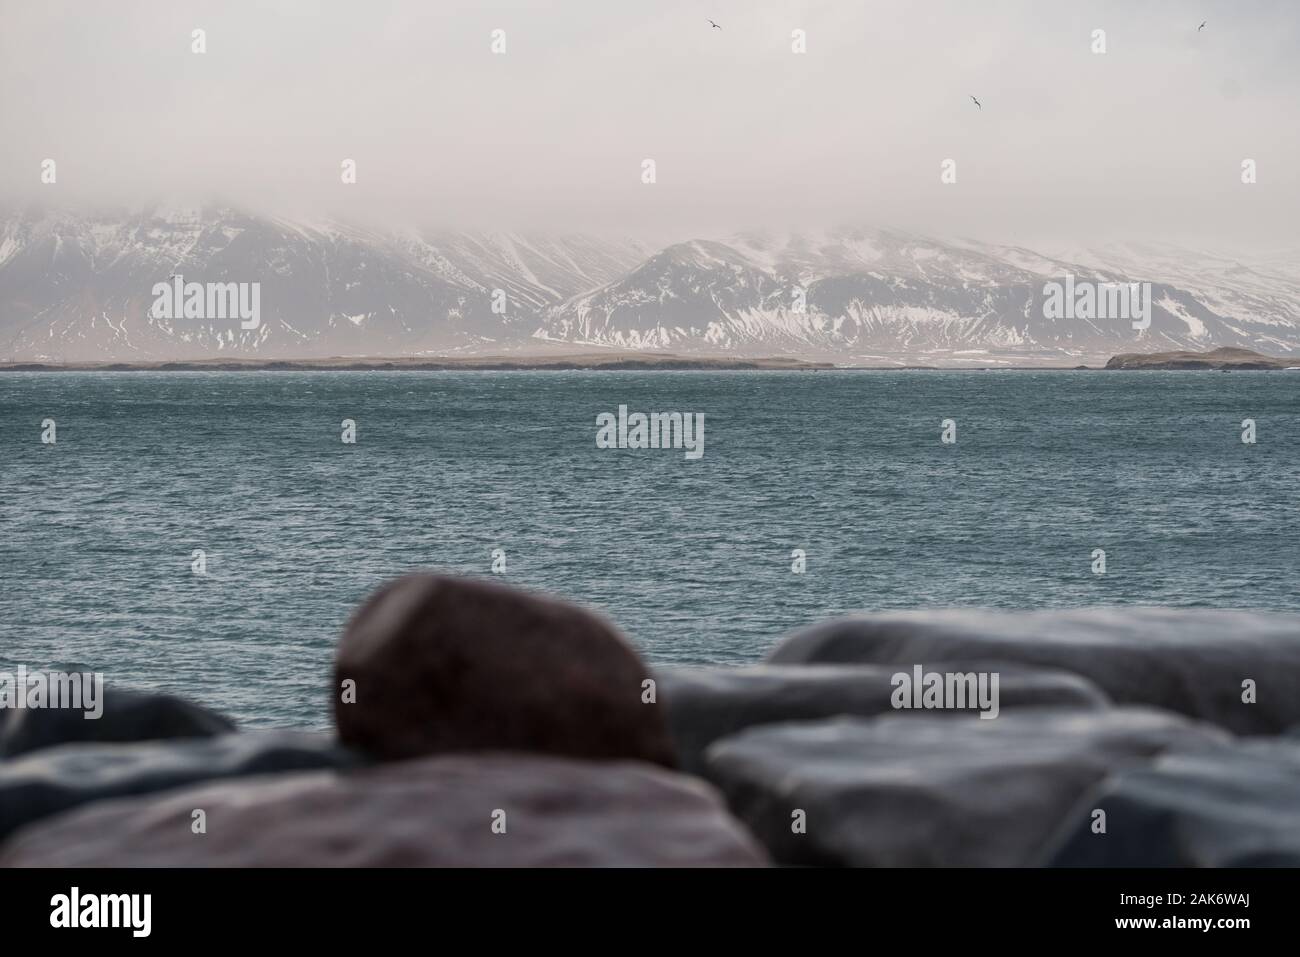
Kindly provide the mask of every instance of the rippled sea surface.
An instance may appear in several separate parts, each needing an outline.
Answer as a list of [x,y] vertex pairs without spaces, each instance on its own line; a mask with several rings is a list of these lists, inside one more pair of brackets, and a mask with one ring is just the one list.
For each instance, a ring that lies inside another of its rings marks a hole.
[[[1300,372],[589,372],[41,373],[0,375],[0,668],[78,666],[104,671],[110,683],[169,690],[225,711],[247,726],[326,726],[332,648],[352,609],[382,580],[417,567],[488,576],[494,548],[506,550],[506,581],[563,596],[603,611],[655,662],[743,663],[760,659],[790,629],[853,610],[978,605],[1018,608],[1128,603],[1300,609]],[[634,411],[704,412],[705,454],[693,462],[674,450],[600,450],[595,417],[622,404]],[[344,418],[357,421],[357,444],[339,441]],[[41,422],[57,422],[57,445],[41,444]],[[939,441],[946,417],[957,421],[957,444]],[[207,576],[190,571],[195,548],[207,552]],[[1257,444],[1240,441],[1245,418],[1257,421]],[[807,573],[791,573],[793,549],[807,552]],[[1105,549],[1108,573],[1094,576],[1092,551]]]

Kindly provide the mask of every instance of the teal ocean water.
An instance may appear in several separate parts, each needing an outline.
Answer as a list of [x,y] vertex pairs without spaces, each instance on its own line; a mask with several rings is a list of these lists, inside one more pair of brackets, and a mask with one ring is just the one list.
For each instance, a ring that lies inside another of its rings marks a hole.
[[[463,372],[37,373],[0,375],[0,667],[80,666],[105,672],[108,682],[173,691],[225,711],[247,726],[325,726],[331,650],[353,607],[384,579],[418,567],[490,576],[493,549],[505,550],[505,581],[553,593],[598,609],[618,624],[653,662],[743,663],[758,660],[789,630],[853,610],[982,605],[1014,608],[1133,604],[1300,609],[1300,374],[1275,372],[836,372]],[[633,412],[705,413],[704,455],[691,461],[679,450],[598,449],[596,416],[622,406]],[[339,441],[343,418],[357,422],[356,445]],[[956,420],[957,443],[940,442],[943,419]],[[57,424],[57,444],[41,444],[42,420]],[[207,575],[190,570],[194,549],[206,551]],[[1243,444],[1241,422],[1255,419],[1257,443]],[[1092,551],[1106,550],[1107,574],[1094,575]],[[791,572],[793,549],[806,552],[806,573]]]

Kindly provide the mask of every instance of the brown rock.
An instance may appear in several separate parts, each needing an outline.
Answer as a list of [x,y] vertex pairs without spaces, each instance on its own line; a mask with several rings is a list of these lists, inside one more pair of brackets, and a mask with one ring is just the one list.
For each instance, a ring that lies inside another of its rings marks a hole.
[[[727,813],[715,790],[699,780],[636,762],[586,762],[530,755],[496,754],[445,756],[379,765],[356,771],[305,772],[214,783],[154,796],[106,801],[27,827],[3,847],[0,867],[135,867],[636,866],[763,866],[767,858],[748,832]],[[206,812],[206,833],[194,834],[191,826],[195,809]]]
[[[660,707],[642,702],[642,682],[651,676],[648,668],[613,626],[579,607],[487,582],[422,574],[403,577],[381,588],[356,612],[339,645],[335,663],[335,723],[343,743],[384,759],[400,759],[442,752],[496,750],[550,753],[590,759],[636,759],[674,767],[671,740]],[[343,702],[343,681],[355,680],[356,702]]]

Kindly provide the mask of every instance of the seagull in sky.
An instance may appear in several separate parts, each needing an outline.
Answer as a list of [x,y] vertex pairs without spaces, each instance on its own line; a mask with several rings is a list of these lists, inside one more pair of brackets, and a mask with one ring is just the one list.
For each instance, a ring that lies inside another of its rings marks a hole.
[[1206,25],[1208,21],[1202,21],[1200,25],[1198,27],[1196,32],[1200,32]]
[[721,30],[722,29],[720,25],[710,19],[706,18],[713,28]]
[[977,107],[982,110],[982,106],[977,98],[972,95],[970,97]]

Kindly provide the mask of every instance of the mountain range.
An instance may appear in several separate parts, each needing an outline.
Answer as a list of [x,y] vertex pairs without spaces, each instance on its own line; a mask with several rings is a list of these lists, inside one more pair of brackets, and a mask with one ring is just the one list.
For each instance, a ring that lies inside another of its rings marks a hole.
[[[516,355],[563,350],[662,351],[686,356],[795,357],[853,365],[1057,365],[1096,362],[1113,354],[1237,347],[1285,357],[1300,355],[1300,255],[1233,257],[1157,243],[1043,251],[967,240],[942,240],[885,228],[846,228],[797,233],[753,232],[657,245],[626,237],[372,229],[333,222],[311,223],[213,206],[86,214],[40,209],[0,210],[0,361],[139,361],[220,357],[297,358],[344,356]],[[175,275],[200,283],[259,282],[261,315],[257,328],[245,329],[237,321],[155,316],[153,286]],[[1125,319],[1045,318],[1043,285],[1070,276],[1081,281],[1151,284],[1150,326],[1141,330]]]

